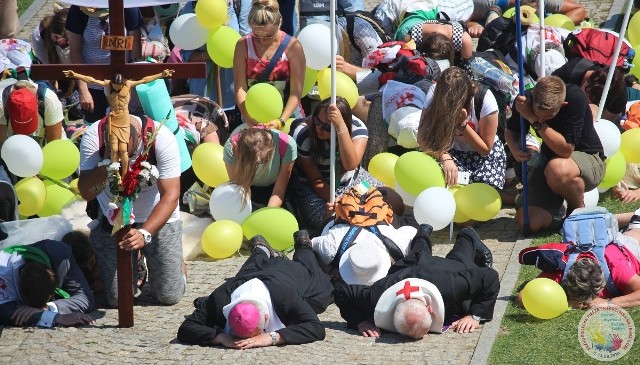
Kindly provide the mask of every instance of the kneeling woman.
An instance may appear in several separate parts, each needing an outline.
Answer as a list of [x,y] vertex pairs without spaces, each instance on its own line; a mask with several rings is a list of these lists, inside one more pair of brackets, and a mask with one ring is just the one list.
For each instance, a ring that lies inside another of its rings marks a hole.
[[505,179],[506,156],[503,143],[496,136],[498,124],[498,107],[495,98],[490,90],[486,91],[480,113],[476,116],[474,105],[474,96],[478,89],[461,68],[453,67],[444,71],[437,83],[428,91],[426,103],[427,107],[422,114],[417,138],[420,146],[425,152],[441,163],[448,187],[457,184],[459,171],[470,172],[470,182],[479,182],[488,184],[499,190],[503,188]]
[[244,189],[244,199],[250,196],[254,209],[265,206],[274,207],[279,207],[283,205],[289,180],[297,154],[295,142],[293,138],[281,132],[261,127],[245,128],[231,137],[224,146],[224,160],[230,180]]
[[362,181],[367,181],[372,186],[383,185],[360,166],[368,142],[368,131],[363,122],[352,116],[351,110],[346,100],[341,97],[337,97],[335,106],[331,104],[329,99],[323,101],[314,110],[311,116],[292,126],[292,133],[298,146],[298,153],[300,157],[296,163],[296,167],[292,182],[298,213],[302,222],[308,229],[313,230],[320,228],[333,210],[327,204],[330,198],[330,145],[331,125],[335,127],[337,145],[336,158],[336,196],[340,195],[348,188]]

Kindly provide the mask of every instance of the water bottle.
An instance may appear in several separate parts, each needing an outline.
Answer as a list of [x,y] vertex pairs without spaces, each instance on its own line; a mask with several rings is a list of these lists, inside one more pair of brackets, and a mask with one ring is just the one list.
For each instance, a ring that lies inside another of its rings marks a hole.
[[470,62],[471,69],[476,79],[485,83],[501,91],[506,94],[514,96],[518,94],[518,83],[516,79],[502,70],[491,64],[491,63],[480,57],[476,57]]

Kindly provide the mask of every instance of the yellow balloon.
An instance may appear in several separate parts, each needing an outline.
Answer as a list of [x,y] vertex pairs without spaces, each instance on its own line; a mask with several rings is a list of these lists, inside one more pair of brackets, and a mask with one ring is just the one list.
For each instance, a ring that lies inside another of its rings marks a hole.
[[[636,12],[629,21],[627,31],[627,36],[629,41],[632,45],[636,45],[640,44],[640,13]],[[634,50],[638,48],[634,47]]]
[[559,28],[563,28],[571,31],[574,30],[575,26],[572,20],[567,16],[563,14],[556,13],[549,16],[545,18],[545,25]]
[[394,172],[395,178],[399,186],[408,193],[414,196],[418,196],[422,191],[430,187],[445,187],[445,182],[443,173],[437,162],[431,157],[422,152],[416,151],[411,151],[400,156],[394,167]]
[[36,176],[25,178],[17,182],[15,186],[17,197],[19,201],[18,209],[19,215],[27,217],[37,214],[41,210],[44,205],[46,197],[46,188],[43,182]]
[[293,245],[293,233],[299,230],[298,222],[294,216],[288,211],[282,208],[276,207],[266,207],[257,210],[248,216],[242,223],[242,229],[246,238],[249,239],[258,234],[262,235],[275,250],[285,250]]
[[569,307],[566,294],[561,286],[553,280],[545,278],[537,278],[528,282],[522,291],[522,301],[525,308],[532,316],[541,319],[549,319],[557,317],[567,311]]
[[215,259],[221,259],[229,257],[236,253],[239,249],[243,240],[242,227],[236,222],[229,220],[221,220],[212,223],[205,229],[202,235],[201,244],[203,249],[207,255]]
[[59,181],[54,182],[49,180],[45,180],[44,183],[46,191],[46,198],[43,206],[37,214],[40,217],[46,217],[62,213],[61,212],[63,207],[75,200],[76,198],[75,194],[70,190],[67,184]]
[[456,223],[462,223],[470,221],[471,219],[465,215],[464,214],[460,208],[459,210],[459,199],[460,195],[456,194],[463,188],[463,185],[455,185],[449,188],[449,190],[453,193],[455,201],[456,201],[456,211],[453,220]]
[[[536,13],[536,9],[532,7],[524,4],[521,8],[521,14],[525,15],[521,18],[522,24],[529,24],[534,23],[539,24],[540,21]],[[512,18],[515,14],[515,6],[504,11],[503,16],[505,18]]]
[[392,153],[384,152],[376,155],[371,159],[368,166],[368,170],[371,175],[382,182],[386,185],[393,188],[395,184],[394,168],[397,161],[398,161],[399,157]]
[[[625,131],[621,136],[621,145],[619,151],[623,153],[624,158],[627,163],[640,163],[640,148],[637,147],[640,146],[640,128],[635,128]],[[640,57],[636,57],[636,59],[640,59]]]
[[80,154],[78,149],[74,143],[69,140],[64,140],[60,139],[48,143],[42,148],[43,156],[43,165],[40,171],[40,175],[46,176],[53,179],[63,179],[74,173],[78,168],[80,160]]
[[[358,96],[358,90],[354,81],[344,73],[336,71],[336,95],[345,98],[351,108],[354,108],[357,102]],[[317,80],[319,96],[321,100],[328,99],[331,95],[331,72],[329,68],[326,68],[319,71]]]
[[615,154],[610,157],[605,161],[606,167],[605,174],[601,182],[598,186],[598,188],[603,189],[607,189],[612,187],[622,180],[626,172],[626,162],[624,156],[621,151],[617,151]]
[[295,118],[290,118],[285,122],[285,126],[283,127],[282,127],[281,131],[287,134],[291,133],[290,132],[290,129],[292,125],[292,123],[297,119]]
[[261,123],[267,123],[280,118],[283,110],[283,99],[278,90],[272,85],[268,83],[258,83],[250,87],[246,94],[245,103],[246,110],[250,117]]
[[79,189],[78,186],[78,178],[77,178],[73,180],[69,183],[69,186],[76,195],[80,195]]
[[478,221],[486,221],[492,219],[500,211],[502,203],[499,193],[494,188],[487,184],[483,183],[472,183],[462,188],[455,194],[456,198],[457,208],[461,210],[461,213],[473,220]]
[[215,187],[230,180],[223,159],[224,148],[221,145],[213,143],[202,143],[196,147],[192,155],[192,164],[194,172],[198,178],[207,185],[211,187]]
[[206,46],[208,54],[214,63],[223,68],[232,68],[236,43],[241,37],[239,33],[230,27],[224,25],[212,31],[208,36]]
[[[632,62],[633,66],[634,67],[631,67],[630,73],[639,78],[640,78],[640,56],[635,56]],[[635,49],[640,49],[637,47],[640,47],[640,44],[637,44],[633,47],[635,51]]]
[[316,83],[318,76],[318,70],[315,70],[308,67],[306,67],[305,74],[304,82],[302,92],[302,97],[306,96],[310,91]]
[[226,23],[228,18],[227,9],[227,0],[200,0],[196,2],[195,11],[196,17],[203,27],[210,29],[213,29]]

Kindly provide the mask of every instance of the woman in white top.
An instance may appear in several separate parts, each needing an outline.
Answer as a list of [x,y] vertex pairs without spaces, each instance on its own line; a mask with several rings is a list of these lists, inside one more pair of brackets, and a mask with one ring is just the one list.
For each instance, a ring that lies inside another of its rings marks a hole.
[[[491,91],[474,84],[462,69],[455,67],[445,70],[437,84],[431,87],[427,95],[426,108],[422,115],[418,135],[418,143],[425,152],[440,161],[445,174],[445,180],[449,186],[456,185],[459,171],[470,172],[469,182],[480,182],[488,184],[499,190],[503,188],[505,179],[506,154],[502,142],[497,138],[498,116],[498,105]],[[474,104],[474,97],[477,92],[485,92],[480,115],[476,116]]]

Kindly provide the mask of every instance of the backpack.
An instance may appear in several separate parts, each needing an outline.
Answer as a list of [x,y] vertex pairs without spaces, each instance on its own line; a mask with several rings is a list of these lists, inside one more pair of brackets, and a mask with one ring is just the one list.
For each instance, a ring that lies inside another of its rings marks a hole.
[[485,95],[490,90],[493,94],[497,102],[498,108],[498,124],[496,134],[503,143],[505,142],[504,136],[504,132],[506,128],[507,112],[507,107],[509,103],[505,94],[498,90],[481,82],[478,82],[478,89],[474,96],[474,112],[479,122]]
[[298,6],[298,12],[300,17],[310,16],[325,15],[329,15],[330,9],[330,0],[300,0]]
[[[36,95],[38,103],[38,113],[41,119],[44,121],[45,111],[45,98],[46,90],[51,88],[48,82],[40,81],[36,81],[37,87]],[[12,86],[8,86],[3,89],[2,95],[2,101],[4,107],[12,90]],[[5,119],[9,122],[10,120],[8,110],[5,106],[4,109],[4,115]]]
[[[564,269],[563,280],[565,280],[569,270],[575,262],[580,253],[591,252],[595,255],[599,264],[602,269],[606,282],[606,286],[610,293],[614,295],[619,295],[620,291],[614,286],[609,269],[606,263],[604,255],[606,246],[610,244],[618,244],[615,240],[618,230],[618,222],[614,215],[602,207],[596,207],[594,208],[579,208],[566,218],[563,224],[562,230],[562,241],[570,244],[567,251],[569,258]],[[620,246],[621,250],[625,249]]]
[[354,26],[355,18],[361,19],[369,23],[378,35],[383,43],[389,42],[393,40],[393,36],[387,33],[381,22],[375,17],[371,11],[357,11],[353,12],[345,12],[340,16],[344,16],[346,20],[346,32],[349,38],[351,45],[362,54],[362,51],[356,44],[354,36]]
[[339,246],[336,254],[331,263],[332,266],[338,266],[341,257],[347,249],[353,245],[358,234],[364,229],[368,230],[374,234],[382,241],[391,257],[396,261],[402,258],[404,255],[401,249],[389,238],[383,235],[376,225],[387,225],[392,223],[393,219],[393,211],[391,207],[384,199],[382,191],[374,187],[370,187],[367,182],[363,182],[350,188],[336,201],[334,207],[336,224],[345,223],[351,226],[343,238]]
[[[593,61],[599,64],[607,66],[611,65],[615,47],[618,40],[619,34],[605,29],[583,28],[576,28],[563,42],[566,58],[582,57]],[[617,60],[616,61],[616,66],[626,70],[631,66],[635,53],[629,42],[625,39],[623,43]]]
[[[20,256],[26,261],[31,261],[39,263],[45,266],[50,269],[52,269],[51,261],[49,257],[43,250],[36,247],[31,246],[27,245],[14,245],[5,248],[1,250],[11,255],[11,254],[15,253]],[[55,293],[60,297],[66,299],[71,297],[67,292],[60,288],[56,288]]]
[[[425,78],[429,72],[427,70],[428,66],[427,59],[414,47],[415,43],[411,42],[395,41],[391,41],[382,44],[367,57],[370,62],[366,62],[374,67],[382,73],[378,79],[380,85],[384,85],[387,81],[392,80],[408,84],[413,84]],[[394,51],[398,48],[398,49],[394,56]],[[392,57],[391,61],[386,61]]]
[[[515,18],[509,18],[499,17],[486,25],[478,41],[476,49],[478,51],[486,51],[490,49],[497,50],[504,54],[508,54],[511,48],[516,45],[517,35],[515,22]],[[522,32],[524,33],[529,28],[522,24]]]

